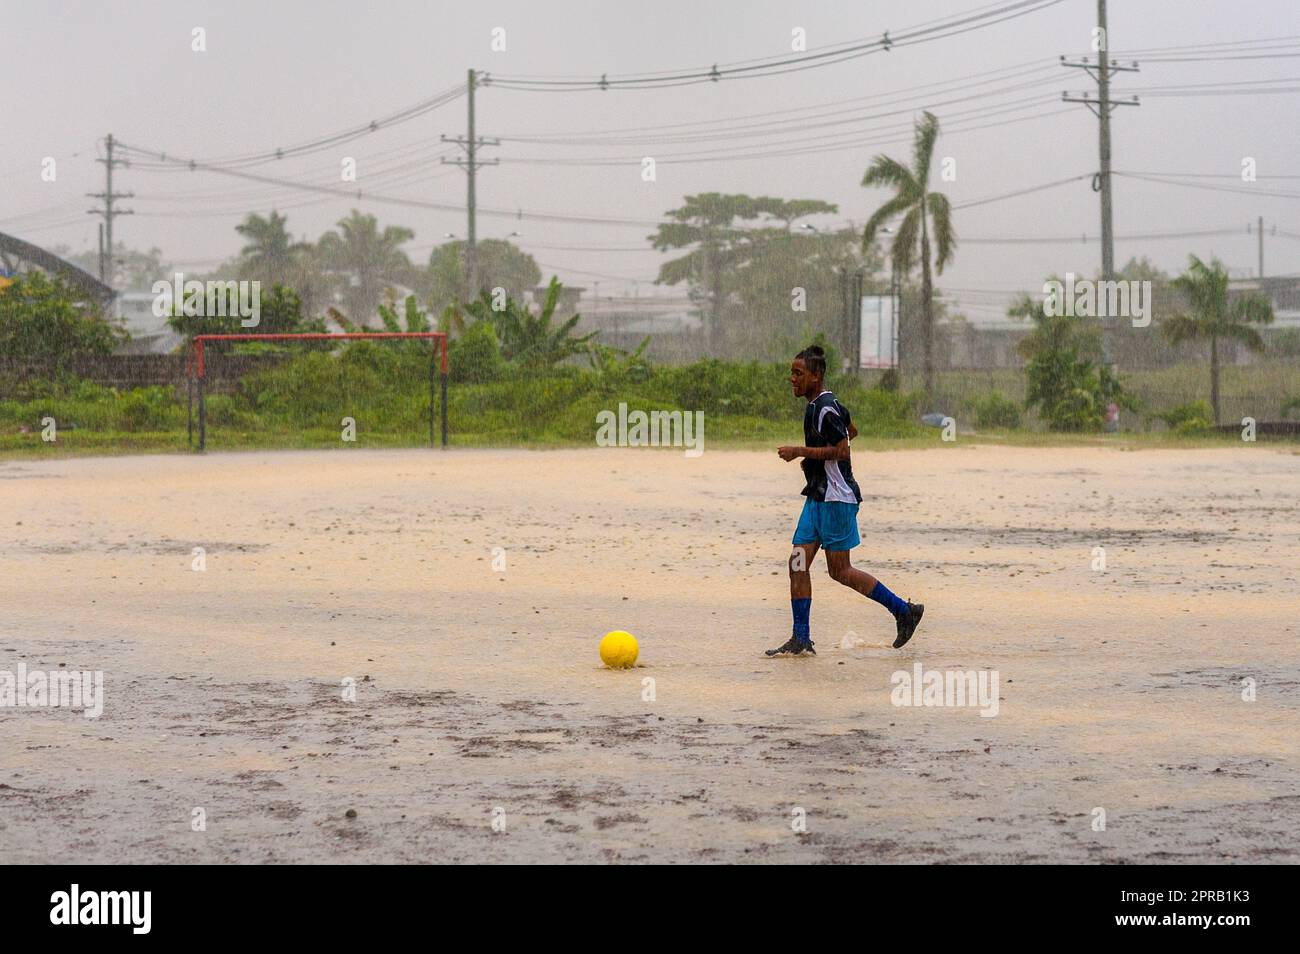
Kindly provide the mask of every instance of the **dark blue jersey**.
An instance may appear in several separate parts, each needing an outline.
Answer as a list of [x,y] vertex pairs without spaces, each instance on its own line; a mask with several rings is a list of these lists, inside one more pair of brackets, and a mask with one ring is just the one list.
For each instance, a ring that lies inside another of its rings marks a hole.
[[[852,475],[850,460],[828,461],[803,458],[801,464],[807,482],[802,494],[815,501],[858,503],[862,502],[862,493]],[[848,436],[848,429],[851,422],[848,410],[842,406],[830,391],[824,391],[806,406],[804,424],[805,447],[815,448],[835,446]]]

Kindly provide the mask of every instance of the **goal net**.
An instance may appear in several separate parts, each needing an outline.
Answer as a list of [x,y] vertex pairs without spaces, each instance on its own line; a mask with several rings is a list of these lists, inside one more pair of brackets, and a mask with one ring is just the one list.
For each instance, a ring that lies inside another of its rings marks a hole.
[[447,335],[441,332],[351,332],[337,333],[196,335],[186,363],[189,398],[189,441],[193,447],[196,411],[198,451],[223,438],[243,446],[325,446],[334,441],[368,446],[397,446],[427,439],[429,446],[447,446]]

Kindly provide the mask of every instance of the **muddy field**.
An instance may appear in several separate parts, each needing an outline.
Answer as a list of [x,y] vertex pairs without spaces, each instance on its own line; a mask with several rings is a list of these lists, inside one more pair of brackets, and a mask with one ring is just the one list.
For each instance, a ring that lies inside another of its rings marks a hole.
[[[0,851],[8,862],[1190,862],[1300,862],[1300,458],[1292,448],[1256,445],[1220,450],[1029,449],[974,446],[854,455],[865,493],[856,563],[928,609],[918,637],[902,651],[892,650],[893,620],[813,566],[815,659],[765,659],[790,630],[785,561],[802,485],[797,468],[772,454],[710,450],[697,460],[660,450],[307,452],[0,462],[0,560],[6,584],[0,622],[0,671],[103,671],[103,715],[93,719],[69,708],[0,707]],[[997,707],[894,705],[894,674],[997,671]],[[601,634],[620,627],[640,637],[641,663],[631,672],[602,669],[595,650]]]

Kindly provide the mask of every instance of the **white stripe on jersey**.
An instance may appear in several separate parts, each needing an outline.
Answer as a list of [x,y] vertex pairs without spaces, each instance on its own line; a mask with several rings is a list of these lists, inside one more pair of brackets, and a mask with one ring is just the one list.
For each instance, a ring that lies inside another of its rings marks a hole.
[[[827,484],[824,501],[833,502],[858,503],[857,497],[848,485],[838,467],[838,461],[829,460],[824,462]],[[838,416],[838,412],[832,404],[821,409],[817,425],[818,431],[821,430],[825,415],[829,412],[834,413]],[[823,395],[832,392],[825,390],[818,395],[818,399]]]
[[827,405],[821,409],[817,424],[818,431],[820,431],[824,422],[825,415],[828,413],[835,413],[837,417],[839,416],[837,411],[833,405]]
[[825,501],[830,502],[858,503],[857,497],[844,479],[838,467],[838,461],[829,460],[824,462],[827,481],[827,486],[825,494]]

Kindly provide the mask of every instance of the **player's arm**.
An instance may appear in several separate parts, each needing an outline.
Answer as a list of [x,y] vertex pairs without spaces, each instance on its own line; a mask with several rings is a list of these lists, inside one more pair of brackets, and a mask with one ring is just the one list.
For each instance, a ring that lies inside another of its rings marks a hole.
[[829,461],[847,460],[850,458],[849,441],[850,434],[839,414],[831,408],[822,413],[819,425],[819,435],[825,442],[826,446],[816,448],[787,446],[778,448],[778,453],[783,460],[790,461],[799,456],[814,460]]
[[848,435],[833,446],[815,448],[799,446],[783,446],[778,448],[778,454],[784,461],[790,461],[800,457],[805,457],[809,459],[826,461],[831,460],[847,460],[850,456]]

